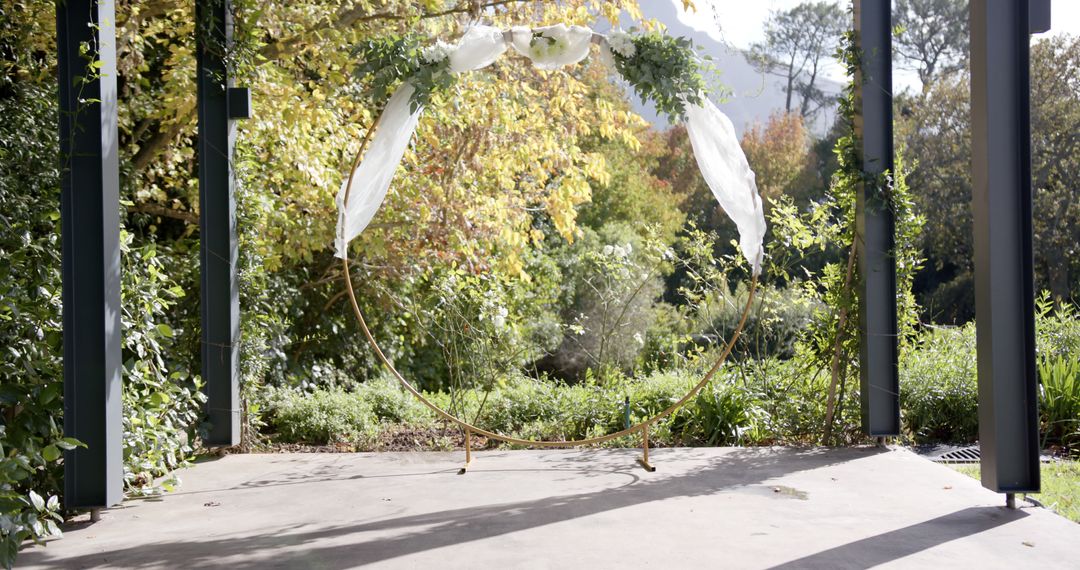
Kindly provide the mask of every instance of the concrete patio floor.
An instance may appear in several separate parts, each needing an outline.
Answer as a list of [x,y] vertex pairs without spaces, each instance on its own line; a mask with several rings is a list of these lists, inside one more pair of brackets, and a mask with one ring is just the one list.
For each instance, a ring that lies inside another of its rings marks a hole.
[[470,473],[458,476],[462,453],[308,454],[232,455],[182,471],[183,488],[157,500],[132,500],[105,512],[98,524],[74,523],[62,539],[20,553],[18,568],[349,568],[368,564],[391,568],[863,568],[868,567],[1079,568],[1080,526],[1041,508],[1004,509],[1004,497],[981,488],[976,481],[903,450],[866,449],[693,448],[655,450],[651,457],[658,470],[650,474],[635,465],[635,450],[492,451],[476,453]]

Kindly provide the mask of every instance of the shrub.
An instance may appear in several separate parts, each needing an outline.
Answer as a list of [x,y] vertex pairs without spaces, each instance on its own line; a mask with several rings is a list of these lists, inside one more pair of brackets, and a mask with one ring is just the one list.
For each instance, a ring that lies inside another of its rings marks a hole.
[[282,441],[317,444],[352,443],[368,443],[374,438],[378,425],[378,420],[369,402],[356,394],[336,388],[316,390],[310,393],[290,389],[280,390],[269,398],[272,425],[277,428]]
[[937,328],[923,334],[913,345],[911,350],[902,352],[900,362],[902,422],[906,431],[918,442],[974,442],[978,436],[978,413],[976,352],[974,323],[957,329]]
[[175,343],[182,330],[170,324],[167,315],[185,294],[166,271],[155,243],[134,244],[131,234],[125,231],[121,235],[123,269],[121,306],[123,331],[123,445],[125,489],[130,494],[155,494],[172,487],[173,481],[167,480],[157,487],[153,481],[182,465],[193,451],[194,428],[200,417],[206,397],[201,391],[201,379],[187,372],[187,365]]
[[[21,541],[60,534],[55,519],[59,506],[61,449],[71,447],[62,437],[62,361],[59,182],[54,84],[5,83],[0,88],[0,184],[0,350],[4,351],[0,363],[0,567],[10,567]],[[5,13],[4,39],[9,39]]]
[[727,445],[739,445],[755,442],[760,436],[760,425],[765,413],[760,406],[760,397],[726,379],[712,381],[687,405],[673,415],[670,428],[672,434],[685,443],[710,446]]
[[541,367],[564,378],[579,380],[590,369],[606,374],[616,371],[632,371],[646,342],[645,337],[651,323],[655,321],[655,302],[663,290],[662,275],[670,270],[666,248],[655,238],[643,238],[628,224],[612,222],[595,231],[585,227],[580,238],[557,254],[564,281],[566,304],[562,316],[566,324],[559,347],[540,363]]
[[[788,359],[795,357],[797,344],[812,321],[815,313],[823,308],[821,303],[807,295],[802,287],[779,288],[763,286],[757,290],[744,331],[732,356],[736,358],[755,358],[759,359],[772,357]],[[745,283],[741,283],[732,291],[714,290],[702,300],[697,309],[703,338],[713,345],[722,345],[737,326],[742,316],[747,299],[748,289]]]
[[561,414],[557,393],[560,389],[559,383],[524,377],[515,377],[491,392],[485,397],[479,390],[461,394],[459,409],[463,418],[470,421],[476,417],[479,425],[500,433],[509,434],[522,430],[529,424],[539,422],[558,422]]
[[1039,404],[1044,442],[1051,442],[1069,445],[1073,443],[1080,428],[1080,361],[1077,356],[1069,355],[1041,354],[1037,366],[1040,384],[1039,393]]
[[404,423],[412,425],[427,425],[433,423],[435,419],[435,414],[414,396],[403,388],[396,379],[389,376],[383,375],[371,379],[359,385],[356,389],[355,395],[366,402],[380,421],[395,423]]
[[[797,357],[790,360],[773,359],[741,361],[737,370],[744,383],[754,387],[762,400],[765,413],[761,419],[762,427],[757,433],[761,438],[758,443],[807,443],[816,442],[822,434],[826,415],[826,396],[830,377],[827,371],[812,367],[812,360],[806,357]],[[843,435],[845,441],[857,441],[860,429],[858,391],[849,389],[842,402],[834,419],[834,434]],[[857,379],[847,378],[847,384],[857,383]]]

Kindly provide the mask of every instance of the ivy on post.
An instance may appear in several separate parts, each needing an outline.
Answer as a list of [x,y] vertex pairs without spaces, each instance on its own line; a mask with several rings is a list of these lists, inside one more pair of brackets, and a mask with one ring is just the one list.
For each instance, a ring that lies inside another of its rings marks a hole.
[[69,0],[57,4],[57,27],[61,165],[62,271],[64,374],[64,434],[86,445],[64,452],[64,506],[68,509],[109,507],[121,501],[123,492],[121,382],[121,357],[119,199],[117,80],[115,47],[114,6],[111,0]]
[[856,124],[864,181],[858,186],[856,213],[856,243],[861,286],[859,297],[860,335],[860,390],[863,430],[870,436],[892,436],[900,434],[898,352],[897,283],[895,248],[895,220],[890,193],[891,179],[894,171],[893,148],[891,9],[889,2],[865,2],[856,0],[854,4],[855,27],[860,57],[860,73],[855,75],[858,111]]
[[[240,329],[238,274],[238,248],[232,159],[235,136],[233,118],[237,115],[247,117],[250,100],[245,90],[234,90],[227,61],[228,49],[232,40],[232,18],[230,2],[226,0],[196,0],[198,128],[197,152],[200,204],[200,254],[201,276],[202,369],[207,397],[207,429],[204,436],[206,444],[229,446],[239,444],[241,427],[238,364]],[[230,113],[230,107],[237,107],[238,113]]]

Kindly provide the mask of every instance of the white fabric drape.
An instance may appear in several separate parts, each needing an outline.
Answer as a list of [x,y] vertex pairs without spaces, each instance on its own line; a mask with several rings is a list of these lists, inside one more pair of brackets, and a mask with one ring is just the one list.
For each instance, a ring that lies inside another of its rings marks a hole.
[[[414,132],[423,108],[411,110],[411,98],[414,92],[414,86],[406,81],[390,98],[380,118],[378,128],[370,141],[362,161],[353,174],[347,208],[345,204],[346,186],[350,178],[345,179],[337,197],[339,216],[335,245],[337,257],[344,258],[348,243],[366,228],[382,203]],[[501,29],[486,26],[475,26],[469,29],[449,56],[451,72],[458,73],[480,69],[489,65],[505,52],[506,46]]]
[[766,227],[761,201],[756,185],[755,177],[742,150],[730,119],[703,95],[703,103],[699,105],[688,104],[685,123],[699,168],[705,180],[723,209],[736,224],[740,235],[740,247],[747,260],[751,263],[754,275],[760,274],[763,255],[763,243]]
[[[760,274],[763,255],[763,242],[766,226],[754,175],[742,150],[730,119],[703,95],[701,105],[687,105],[686,126],[700,171],[721,206],[738,228],[742,253],[751,264],[755,275]],[[336,242],[337,256],[344,259],[348,243],[365,229],[381,205],[416,127],[422,108],[412,111],[410,105],[414,87],[407,81],[390,97],[361,163],[354,172],[347,207],[344,200],[348,178],[343,183],[337,198],[339,214]],[[538,69],[551,69],[576,63],[587,57],[593,33],[589,28],[560,25],[543,28],[514,27],[508,35],[515,50],[530,58]],[[449,55],[451,72],[458,73],[480,69],[491,64],[507,50],[507,39],[501,30],[487,26],[474,26],[468,30]],[[539,48],[531,46],[534,31],[554,40],[554,45],[538,41]],[[602,53],[608,52],[606,42],[600,42]]]
[[[567,65],[575,64],[585,59],[588,55],[593,33],[591,29],[581,26],[567,26],[563,24],[552,26],[532,28],[518,26],[511,29],[512,44],[515,50],[530,59],[537,69],[552,70]],[[550,39],[552,43],[541,41],[531,45],[535,33]]]
[[503,33],[500,29],[488,26],[473,26],[464,34],[458,45],[450,55],[450,67],[453,72],[459,73],[481,69],[494,63],[507,49]]

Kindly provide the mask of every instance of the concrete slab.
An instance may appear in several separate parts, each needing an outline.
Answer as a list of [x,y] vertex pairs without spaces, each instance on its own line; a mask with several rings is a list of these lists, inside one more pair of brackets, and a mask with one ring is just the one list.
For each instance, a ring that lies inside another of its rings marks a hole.
[[105,513],[100,523],[75,525],[63,539],[21,553],[19,568],[348,568],[367,565],[391,568],[719,568],[859,568],[874,567],[1079,568],[1080,526],[1040,508],[1004,509],[1004,497],[982,489],[976,481],[900,449],[693,448],[656,450],[651,454],[658,471],[649,474],[634,464],[635,450],[480,451],[469,474],[458,476],[462,453],[311,454],[233,455],[182,471],[183,488],[159,500],[133,500]]

